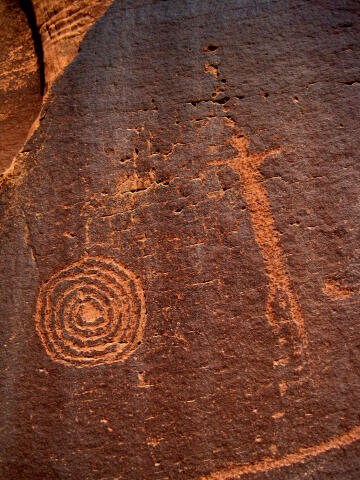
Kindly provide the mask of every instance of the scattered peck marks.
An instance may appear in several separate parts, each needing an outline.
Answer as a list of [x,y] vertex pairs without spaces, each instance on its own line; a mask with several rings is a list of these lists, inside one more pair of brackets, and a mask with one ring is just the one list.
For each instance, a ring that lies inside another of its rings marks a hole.
[[109,258],[93,257],[86,257],[55,274],[41,286],[37,304],[36,321],[37,331],[48,354],[55,361],[78,367],[92,366],[123,361],[134,352],[142,340],[146,318],[144,294],[139,281],[135,275]]

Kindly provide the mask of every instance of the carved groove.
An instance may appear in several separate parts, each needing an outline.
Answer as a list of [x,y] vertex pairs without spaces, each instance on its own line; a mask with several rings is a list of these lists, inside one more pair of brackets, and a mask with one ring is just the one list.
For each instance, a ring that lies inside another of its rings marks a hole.
[[259,168],[266,157],[278,153],[280,149],[276,149],[257,154],[251,154],[248,149],[249,142],[244,138],[232,137],[231,145],[238,151],[238,156],[231,160],[230,164],[236,172],[240,175],[243,187],[244,194],[249,210],[256,241],[261,251],[265,265],[265,270],[269,280],[269,293],[266,312],[269,323],[273,326],[278,326],[279,322],[273,310],[273,304],[278,294],[288,301],[292,319],[297,328],[301,352],[307,346],[308,340],[304,320],[299,303],[292,288],[290,278],[284,260],[284,255],[280,246],[279,237],[271,211],[271,208],[266,189],[262,180]]
[[272,470],[289,467],[295,464],[304,463],[320,455],[332,450],[340,449],[352,444],[360,439],[360,426],[356,426],[346,432],[314,446],[306,447],[300,449],[296,452],[288,454],[281,458],[271,458],[267,457],[257,462],[230,466],[218,471],[213,472],[208,475],[202,477],[198,480],[225,480],[238,479],[245,475],[268,472]]
[[73,264],[52,276],[41,288],[38,299],[36,318],[36,328],[48,355],[55,361],[79,367],[92,366],[122,361],[132,354],[142,339],[146,319],[144,295],[139,280],[130,272],[110,259],[95,257],[88,257]]

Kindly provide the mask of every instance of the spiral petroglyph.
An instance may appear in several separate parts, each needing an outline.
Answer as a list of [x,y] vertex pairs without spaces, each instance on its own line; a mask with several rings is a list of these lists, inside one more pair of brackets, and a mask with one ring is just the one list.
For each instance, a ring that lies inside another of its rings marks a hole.
[[112,259],[96,257],[87,257],[67,267],[54,275],[42,285],[37,302],[36,328],[47,352],[52,359],[58,362],[79,367],[92,366],[122,361],[132,354],[141,342],[146,318],[144,295],[139,281],[133,273],[118,264]]

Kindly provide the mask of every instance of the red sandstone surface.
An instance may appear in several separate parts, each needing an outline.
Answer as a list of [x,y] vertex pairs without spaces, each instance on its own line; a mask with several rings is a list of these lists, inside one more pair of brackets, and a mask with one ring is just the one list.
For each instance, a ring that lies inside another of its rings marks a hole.
[[103,1],[36,0],[25,2],[2,0],[0,4],[1,39],[0,70],[1,212],[0,222],[1,344],[1,478],[12,480],[139,480],[193,479],[200,480],[358,480],[360,473],[360,367],[359,162],[359,2],[352,0],[318,1],[259,0],[131,0]]

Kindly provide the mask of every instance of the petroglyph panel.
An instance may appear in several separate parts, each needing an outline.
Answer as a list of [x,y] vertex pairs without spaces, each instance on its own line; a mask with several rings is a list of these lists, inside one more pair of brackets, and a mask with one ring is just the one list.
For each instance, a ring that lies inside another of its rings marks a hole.
[[[0,463],[6,479],[37,478],[64,480],[111,478],[136,479],[282,480],[315,478],[319,480],[358,480],[360,461],[359,407],[360,403],[359,257],[358,244],[360,219],[355,110],[356,35],[360,25],[351,0],[330,2],[297,2],[293,9],[285,0],[275,2],[247,0],[218,2],[118,0],[85,35],[79,52],[78,41],[95,15],[83,3],[57,0],[36,16],[44,51],[46,88],[57,77],[45,102],[39,126],[3,182],[0,259],[4,300],[0,308],[3,408]],[[37,328],[34,320],[38,300]]]
[[145,323],[145,308],[144,295],[138,279],[129,271],[110,259],[93,257],[80,260],[52,276],[41,288],[37,305],[36,328],[48,354],[53,360],[78,367],[92,366],[122,361],[132,354],[141,342]]

